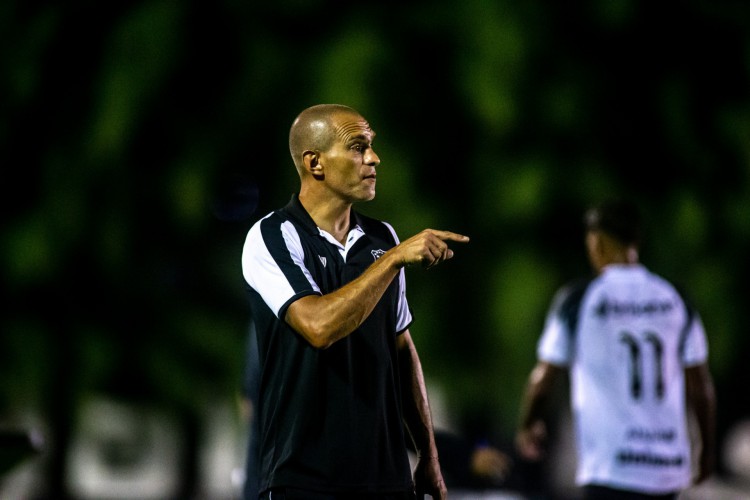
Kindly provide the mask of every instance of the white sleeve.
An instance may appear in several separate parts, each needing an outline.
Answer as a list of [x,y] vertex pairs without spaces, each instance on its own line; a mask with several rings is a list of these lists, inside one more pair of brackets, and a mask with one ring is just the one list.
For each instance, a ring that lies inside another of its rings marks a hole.
[[708,357],[708,345],[704,327],[701,319],[699,315],[695,313],[688,328],[683,349],[682,360],[684,366],[693,366],[701,364],[707,361]]
[[537,356],[539,360],[560,366],[566,366],[570,363],[572,348],[571,341],[572,337],[564,323],[558,315],[547,322],[537,346]]
[[249,286],[259,293],[270,309],[278,316],[283,307],[300,297],[314,293],[320,293],[320,289],[303,263],[304,253],[296,230],[291,223],[285,222],[272,230],[281,236],[276,244],[265,239],[261,230],[263,219],[250,229],[246,238],[242,255],[242,265],[243,275]]
[[[398,278],[399,282],[399,300],[398,305],[396,331],[400,332],[406,329],[413,320],[412,314],[406,297],[406,282],[404,269],[402,268],[399,272]],[[383,222],[389,229],[397,245],[401,242],[400,241],[393,227],[388,222]]]
[[537,345],[537,357],[540,361],[544,361],[559,366],[566,366],[571,362],[573,349],[572,340],[573,336],[568,327],[561,314],[561,308],[567,295],[567,289],[561,289],[555,296],[545,321],[543,332]]

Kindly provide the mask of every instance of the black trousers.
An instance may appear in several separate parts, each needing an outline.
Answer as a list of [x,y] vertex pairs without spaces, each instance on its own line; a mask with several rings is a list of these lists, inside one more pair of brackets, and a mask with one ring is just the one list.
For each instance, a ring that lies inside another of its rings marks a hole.
[[584,485],[582,500],[677,500],[678,492],[658,495],[653,495],[637,492],[627,491],[610,488],[598,485]]
[[359,493],[355,492],[349,493],[324,493],[293,488],[274,488],[265,492],[260,495],[260,500],[416,500],[416,495],[412,492],[384,493]]

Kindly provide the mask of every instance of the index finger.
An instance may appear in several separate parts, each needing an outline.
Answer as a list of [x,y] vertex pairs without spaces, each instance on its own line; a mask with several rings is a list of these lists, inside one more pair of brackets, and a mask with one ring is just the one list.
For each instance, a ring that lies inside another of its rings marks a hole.
[[433,234],[442,240],[449,240],[458,242],[462,242],[464,243],[469,241],[470,239],[468,236],[453,232],[449,231],[439,230],[431,230]]

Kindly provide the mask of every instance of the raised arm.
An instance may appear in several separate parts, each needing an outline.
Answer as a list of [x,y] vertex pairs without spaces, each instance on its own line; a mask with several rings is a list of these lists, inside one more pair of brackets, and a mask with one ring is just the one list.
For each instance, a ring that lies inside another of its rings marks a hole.
[[347,336],[363,323],[370,314],[392,281],[403,267],[415,264],[421,264],[426,268],[430,268],[453,257],[453,252],[448,246],[447,241],[468,242],[469,237],[447,231],[426,229],[389,250],[356,279],[337,290],[324,296],[310,295],[301,298],[290,305],[286,313],[285,320],[312,345],[317,348],[326,348],[338,340]]

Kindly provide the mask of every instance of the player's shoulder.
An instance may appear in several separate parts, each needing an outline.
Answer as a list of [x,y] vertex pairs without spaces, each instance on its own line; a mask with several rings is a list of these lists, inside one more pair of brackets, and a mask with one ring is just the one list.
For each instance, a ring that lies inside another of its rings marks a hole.
[[250,237],[257,234],[273,225],[279,225],[288,218],[279,212],[281,210],[274,210],[260,217],[251,224],[248,230],[247,236]]
[[639,265],[636,269],[645,275],[647,279],[656,284],[659,284],[669,288],[675,288],[675,285],[672,280],[661,274],[643,265]]
[[360,226],[364,232],[372,237],[376,237],[391,242],[395,244],[398,238],[394,227],[389,223],[383,220],[379,219],[357,212],[353,212],[354,223]]
[[388,225],[388,223],[382,220],[365,214],[357,211],[352,210],[352,215],[354,219],[354,222],[358,224],[364,228],[368,228],[381,226]]
[[594,276],[581,276],[570,280],[560,287],[557,292],[557,299],[563,301],[569,301],[575,298],[580,298],[591,285],[595,278]]
[[582,276],[570,280],[558,288],[553,298],[552,305],[552,309],[562,312],[571,313],[573,309],[577,309],[581,302],[584,296],[586,291],[590,286],[594,278],[593,276]]
[[695,314],[696,311],[693,298],[687,287],[683,282],[676,280],[671,280],[662,277],[663,283],[670,288],[672,292],[682,304],[687,311],[691,315]]
[[665,276],[656,272],[650,270],[646,270],[648,277],[652,286],[657,286],[667,290],[676,295],[685,302],[690,302],[688,293],[684,283]]
[[583,276],[569,281],[557,289],[549,309],[548,318],[556,318],[561,324],[565,325],[568,332],[573,335],[577,329],[580,314],[586,292],[589,288],[593,280],[592,276]]

